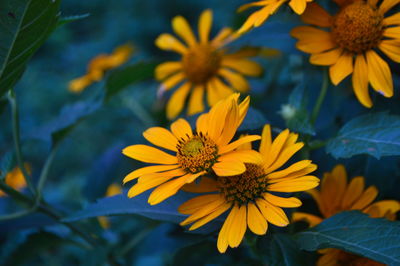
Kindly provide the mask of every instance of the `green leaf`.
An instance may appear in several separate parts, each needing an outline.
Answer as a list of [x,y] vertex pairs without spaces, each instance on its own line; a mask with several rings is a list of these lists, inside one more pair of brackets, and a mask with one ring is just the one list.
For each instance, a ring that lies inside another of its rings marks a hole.
[[187,216],[179,213],[177,210],[180,204],[193,197],[191,194],[182,192],[167,200],[159,204],[152,206],[147,203],[150,192],[145,192],[133,198],[128,198],[126,194],[122,194],[111,197],[103,198],[94,203],[89,205],[84,209],[65,219],[65,221],[71,222],[73,221],[100,216],[115,215],[122,215],[137,214],[149,218],[161,221],[166,221],[176,223],[183,221]]
[[328,153],[332,154],[336,158],[348,158],[355,155],[362,154],[369,154],[379,159],[382,156],[400,155],[400,116],[395,115],[391,115],[387,113],[378,113],[374,114],[369,114],[358,117],[345,124],[339,132],[337,137],[329,141],[326,148]]
[[140,62],[135,64],[125,67],[117,69],[111,72],[106,81],[106,93],[105,100],[109,100],[111,97],[130,85],[149,79],[153,78],[154,74],[154,70],[158,63],[150,62]]
[[90,14],[89,13],[85,13],[87,14],[75,15],[63,17],[61,17],[58,21],[57,25],[58,27],[68,23],[75,22],[75,21],[84,19],[90,16]]
[[48,37],[57,24],[60,0],[2,0],[0,3],[1,16],[0,17],[0,96],[2,95],[16,83],[23,74],[27,62]]
[[264,259],[267,263],[267,264],[271,266],[275,265],[279,266],[283,265],[287,266],[294,265],[292,266],[303,265],[313,265],[311,255],[301,250],[295,240],[289,235],[277,233],[273,233],[268,235],[265,237],[261,238],[258,244]]
[[8,172],[10,172],[15,164],[14,159],[14,154],[11,152],[6,152],[2,157],[0,161],[0,179],[4,179]]
[[28,137],[38,139],[55,144],[62,140],[76,125],[86,117],[93,113],[101,107],[102,103],[102,99],[94,99],[92,100],[77,102],[73,104],[65,106],[61,111],[58,117],[37,129],[33,131],[33,133]]
[[310,121],[310,117],[309,113],[306,108],[307,103],[307,99],[306,97],[307,93],[303,84],[301,84],[295,88],[290,95],[289,98],[288,104],[283,106],[281,113],[286,122],[286,125],[291,131],[308,134],[315,136],[315,131]]
[[337,248],[369,258],[376,261],[391,265],[400,265],[400,222],[395,221],[390,221],[384,218],[370,218],[369,216],[358,211],[349,211],[340,213],[325,220],[317,226],[297,234],[299,244],[303,249],[311,251],[327,248]]

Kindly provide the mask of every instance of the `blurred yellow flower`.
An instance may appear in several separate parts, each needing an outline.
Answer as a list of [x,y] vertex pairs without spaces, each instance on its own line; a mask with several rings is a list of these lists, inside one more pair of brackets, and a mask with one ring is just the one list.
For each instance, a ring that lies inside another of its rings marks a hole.
[[[385,0],[377,7],[377,1],[367,1],[335,0],[340,9],[333,17],[319,5],[315,3],[310,3],[301,18],[304,22],[313,26],[301,26],[293,29],[291,35],[299,40],[296,45],[299,50],[311,54],[310,64],[329,66],[329,72],[332,83],[337,85],[348,76],[352,74],[352,84],[354,92],[360,103],[367,107],[373,106],[368,90],[368,83],[376,91],[386,97],[393,97],[393,82],[390,68],[386,61],[377,53],[378,49],[395,62],[400,62],[400,13],[398,12],[385,17],[386,13],[393,7],[398,4],[399,1]],[[325,30],[319,28],[329,28]]]
[[255,12],[249,16],[245,22],[238,31],[239,34],[245,33],[254,27],[258,27],[262,25],[266,20],[280,8],[280,6],[287,2],[291,8],[294,12],[300,15],[303,13],[306,8],[307,3],[313,0],[261,0],[263,1],[258,1],[246,4],[242,6],[238,9],[238,12],[241,12],[249,8],[254,7],[261,7],[261,9]]
[[156,80],[163,81],[159,91],[163,92],[180,85],[172,95],[167,105],[167,115],[168,119],[172,119],[179,115],[183,109],[187,98],[190,92],[187,112],[189,116],[204,111],[205,107],[203,102],[205,91],[207,91],[207,101],[209,106],[212,106],[222,99],[233,93],[233,91],[246,92],[249,90],[249,85],[244,76],[257,76],[261,74],[262,70],[260,65],[248,59],[248,57],[255,56],[259,50],[250,48],[241,50],[235,53],[228,54],[222,47],[235,38],[230,28],[223,28],[214,39],[209,40],[212,22],[212,10],[206,10],[200,16],[198,28],[199,36],[199,40],[197,40],[186,19],[181,16],[174,17],[172,21],[172,26],[174,31],[187,45],[187,46],[170,34],[163,33],[156,39],[155,43],[160,49],[179,53],[182,58],[178,61],[170,61],[158,65],[155,71]]
[[[280,192],[297,192],[307,190],[318,186],[319,178],[308,175],[318,167],[309,160],[303,160],[281,169],[295,153],[303,147],[303,143],[297,141],[299,135],[284,130],[272,141],[270,126],[266,125],[263,130],[259,151],[262,157],[261,161],[257,163],[246,163],[246,171],[242,174],[227,176],[218,176],[216,180],[204,177],[198,185],[194,183],[187,185],[184,189],[189,192],[212,193],[193,198],[180,206],[178,211],[190,216],[180,224],[187,225],[193,223],[189,230],[194,230],[211,221],[227,211],[230,210],[228,215],[218,235],[217,248],[223,254],[229,246],[233,248],[239,246],[248,227],[254,233],[258,235],[267,234],[268,222],[281,227],[287,226],[289,221],[282,207],[287,208],[300,207],[301,201],[294,197],[286,197],[275,195]],[[247,147],[238,149],[238,153],[245,151]]]
[[92,59],[88,64],[87,73],[83,76],[70,81],[69,85],[69,89],[71,92],[78,93],[82,92],[85,88],[89,86],[93,83],[102,79],[106,71],[117,67],[123,64],[129,60],[135,48],[130,44],[126,44],[115,48],[111,55],[103,54],[99,55]]
[[[122,193],[122,187],[118,184],[111,184],[107,189],[105,195],[105,197],[111,197]],[[110,226],[110,222],[108,218],[109,217],[102,216],[98,218],[99,223],[103,229],[108,229]]]
[[[19,167],[15,167],[11,172],[7,173],[6,177],[5,178],[5,183],[9,186],[19,191],[20,191],[26,187],[27,185],[23,174],[20,168]],[[5,191],[0,190],[0,197],[4,197],[8,195],[4,192]],[[25,168],[30,172],[30,166],[27,164],[25,164]]]
[[[343,165],[337,165],[331,172],[325,173],[321,183],[321,191],[314,189],[306,192],[315,199],[322,217],[307,213],[299,212],[293,213],[292,221],[304,221],[308,222],[310,226],[315,226],[327,218],[340,212],[348,210],[359,210],[375,218],[381,217],[385,217],[391,220],[395,220],[395,215],[400,209],[400,202],[393,200],[384,200],[373,203],[378,194],[378,190],[375,186],[371,186],[365,189],[365,182],[364,177],[360,176],[354,177],[348,185],[346,170]],[[384,265],[368,259],[336,249],[325,249],[320,251],[323,255],[319,260],[317,265],[343,265],[342,263],[351,261],[355,265]]]
[[255,163],[261,159],[258,153],[254,151],[234,151],[239,145],[260,139],[258,135],[250,135],[235,141],[231,142],[238,128],[246,115],[249,105],[249,97],[239,104],[239,94],[234,94],[226,99],[219,102],[207,113],[201,115],[196,121],[196,130],[192,131],[190,124],[185,119],[179,119],[171,125],[171,131],[160,127],[149,128],[142,134],[150,143],[173,152],[174,155],[147,145],[133,145],[123,149],[123,154],[134,159],[147,163],[157,164],[138,169],[126,176],[123,183],[136,179],[139,181],[129,190],[128,197],[133,197],[147,190],[157,187],[151,194],[148,201],[151,205],[157,204],[175,194],[184,185],[192,182],[202,175],[212,171],[221,176],[229,176],[243,173],[246,169],[244,163]]

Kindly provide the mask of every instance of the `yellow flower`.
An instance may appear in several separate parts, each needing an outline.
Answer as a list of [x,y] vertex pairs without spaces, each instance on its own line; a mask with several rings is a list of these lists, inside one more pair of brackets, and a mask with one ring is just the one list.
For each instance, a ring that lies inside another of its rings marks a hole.
[[[15,167],[11,172],[7,173],[7,174],[5,178],[5,183],[9,186],[19,191],[20,191],[26,187],[27,185],[23,174],[20,168],[19,167]],[[4,192],[5,191],[0,190],[0,197],[4,197],[8,195]],[[30,173],[30,166],[27,164],[25,164],[25,166]]]
[[[396,212],[400,211],[400,202],[393,200],[384,200],[373,203],[378,194],[378,190],[375,186],[371,186],[365,189],[365,182],[364,177],[360,176],[354,177],[348,185],[346,170],[343,165],[338,165],[329,173],[325,173],[321,183],[321,191],[315,189],[307,191],[315,200],[319,208],[322,217],[307,213],[297,212],[293,214],[292,221],[298,221],[303,220],[307,222],[312,226],[317,225],[325,219],[340,212],[348,210],[359,210],[375,218],[381,217],[385,217],[389,219],[394,220]],[[368,259],[336,249],[325,249],[320,251],[324,255],[318,260],[318,265],[342,265],[343,261],[354,263],[350,265],[383,265]]]
[[[259,163],[246,163],[246,171],[240,175],[224,176],[219,176],[215,179],[204,177],[198,185],[194,183],[185,187],[185,191],[196,192],[210,192],[212,193],[196,197],[186,202],[179,207],[179,212],[190,216],[180,224],[185,225],[194,223],[188,230],[197,229],[229,210],[229,213],[218,235],[217,248],[223,254],[229,246],[233,248],[239,246],[248,227],[252,232],[258,235],[266,234],[268,222],[281,227],[288,226],[289,220],[281,207],[289,208],[301,206],[301,201],[293,196],[288,198],[274,195],[278,192],[297,192],[316,187],[319,183],[319,179],[313,176],[307,175],[316,169],[316,165],[309,160],[303,160],[281,169],[293,155],[303,147],[303,143],[297,142],[298,134],[290,133],[287,129],[281,132],[272,142],[270,126],[265,125],[259,150],[263,160]],[[246,149],[238,149],[242,151]]]
[[[107,188],[105,196],[107,197],[111,197],[122,193],[122,187],[118,184],[112,184]],[[107,216],[99,216],[98,219],[99,223],[103,229],[108,229],[110,226],[110,222]]]
[[138,178],[138,182],[129,190],[128,197],[133,197],[147,190],[157,187],[151,194],[148,201],[152,205],[157,204],[176,193],[182,186],[209,172],[213,171],[221,176],[240,174],[245,171],[245,163],[253,163],[261,159],[258,153],[254,151],[233,151],[242,144],[260,139],[260,136],[253,135],[231,142],[238,128],[246,115],[249,105],[249,96],[240,105],[238,102],[239,94],[234,94],[226,99],[219,102],[207,113],[201,115],[196,121],[196,130],[192,131],[190,124],[185,119],[179,119],[171,125],[171,131],[160,127],[154,127],[145,131],[143,135],[148,141],[155,145],[173,152],[174,155],[146,145],[133,145],[124,149],[123,154],[137,160],[147,163],[158,164],[137,169],[124,178],[124,183]]
[[311,2],[313,0],[261,0],[263,1],[258,1],[246,4],[240,7],[238,10],[240,12],[252,7],[261,7],[261,9],[255,12],[249,16],[245,22],[238,31],[239,34],[241,34],[248,31],[254,27],[259,27],[268,19],[270,15],[274,14],[284,3],[289,1],[289,5],[294,12],[300,15],[303,13],[306,8],[307,2]]
[[186,99],[190,92],[187,114],[192,115],[201,112],[205,109],[203,101],[205,91],[207,90],[207,101],[209,106],[212,106],[220,100],[232,94],[234,90],[241,92],[247,92],[250,86],[244,76],[258,76],[262,71],[260,65],[246,58],[257,54],[257,49],[244,49],[232,54],[229,54],[221,48],[228,42],[235,38],[230,28],[223,28],[213,40],[209,40],[212,21],[212,10],[206,10],[201,14],[198,27],[199,33],[199,40],[197,40],[186,19],[181,16],[176,16],[172,21],[172,25],[174,32],[187,44],[185,45],[180,41],[170,34],[162,34],[156,39],[155,43],[160,49],[179,53],[182,58],[178,61],[170,61],[158,65],[155,71],[155,75],[156,79],[162,81],[161,91],[165,91],[175,87],[180,84],[170,99],[167,105],[167,118],[172,119],[179,115],[184,107]]
[[103,54],[99,55],[94,58],[90,61],[88,66],[87,73],[83,76],[70,81],[69,85],[69,89],[71,92],[78,93],[82,92],[85,88],[89,86],[93,83],[102,79],[106,71],[117,67],[123,64],[128,61],[132,54],[134,47],[130,44],[126,44],[115,48],[111,55]]
[[[315,3],[309,4],[301,19],[305,22],[314,26],[300,26],[292,30],[291,35],[299,40],[296,45],[299,50],[311,54],[310,63],[317,65],[330,66],[329,72],[332,83],[337,85],[348,76],[352,74],[352,84],[354,91],[360,103],[367,107],[372,107],[372,102],[368,90],[369,83],[374,90],[387,97],[393,97],[393,84],[391,72],[388,65],[377,52],[378,49],[395,62],[400,62],[400,12],[385,17],[385,15],[398,1],[384,0],[377,8],[377,0],[363,1],[335,0],[341,9],[333,16],[327,13],[322,7]],[[329,29],[324,30],[318,27]]]

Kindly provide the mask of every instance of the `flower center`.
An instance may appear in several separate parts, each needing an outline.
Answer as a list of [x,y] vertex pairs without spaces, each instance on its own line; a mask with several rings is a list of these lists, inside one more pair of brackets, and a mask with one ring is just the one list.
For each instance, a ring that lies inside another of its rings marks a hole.
[[194,174],[203,171],[209,171],[210,169],[216,161],[218,156],[218,152],[217,145],[212,140],[205,136],[201,133],[199,134],[195,133],[193,136],[186,140],[183,139],[179,140],[177,147],[177,156],[178,162],[183,169],[187,172]]
[[220,66],[222,57],[222,53],[218,51],[210,45],[205,44],[199,44],[201,45],[194,46],[188,53],[184,55],[182,60],[184,73],[187,75],[188,80],[195,84],[203,84],[207,82],[211,77],[215,76]]
[[332,27],[333,41],[340,47],[350,52],[360,54],[377,46],[381,40],[383,35],[383,15],[378,10],[378,9],[363,1],[355,1],[355,2],[344,7],[340,10],[338,14],[334,17]]
[[244,205],[250,202],[254,202],[257,198],[261,198],[263,193],[267,191],[267,178],[264,171],[263,167],[259,165],[246,163],[246,171],[242,174],[234,176],[224,177],[218,177],[218,186],[220,190],[225,197],[227,201],[236,203],[240,205]]

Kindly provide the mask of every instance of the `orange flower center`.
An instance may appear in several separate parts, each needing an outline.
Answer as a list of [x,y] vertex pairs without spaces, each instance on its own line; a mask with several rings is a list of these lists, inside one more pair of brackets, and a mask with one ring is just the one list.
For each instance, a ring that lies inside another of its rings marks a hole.
[[195,84],[203,84],[207,82],[210,78],[216,75],[220,67],[221,62],[222,58],[222,53],[210,45],[206,44],[200,44],[190,49],[190,51],[184,55],[182,61],[183,65],[183,69],[189,81]]
[[209,138],[201,133],[199,134],[196,133],[192,136],[185,140],[183,139],[179,140],[177,147],[177,156],[178,162],[183,169],[187,172],[194,174],[203,171],[209,171],[210,169],[216,161],[218,156],[218,151],[217,146],[214,141]]
[[244,205],[250,202],[254,202],[257,198],[261,198],[263,193],[267,191],[267,179],[263,167],[259,165],[246,163],[246,171],[242,174],[234,176],[222,177],[218,177],[217,181],[219,189],[225,197],[228,202],[234,202],[240,205]]
[[350,52],[359,54],[369,50],[377,46],[381,40],[383,35],[383,15],[379,12],[377,8],[363,1],[356,1],[344,7],[340,10],[338,14],[334,17],[332,27],[333,41],[340,47]]

